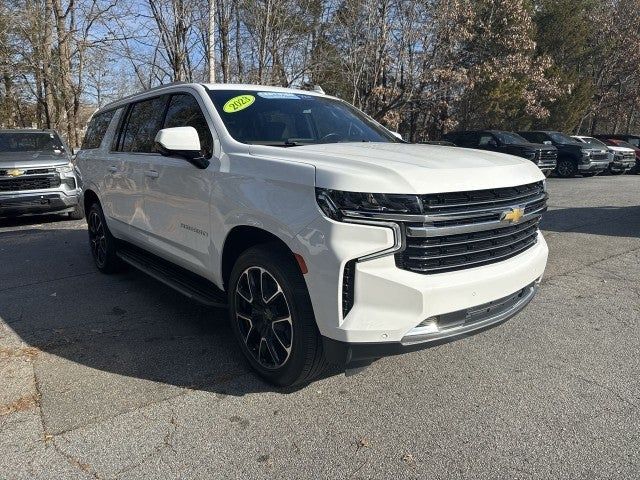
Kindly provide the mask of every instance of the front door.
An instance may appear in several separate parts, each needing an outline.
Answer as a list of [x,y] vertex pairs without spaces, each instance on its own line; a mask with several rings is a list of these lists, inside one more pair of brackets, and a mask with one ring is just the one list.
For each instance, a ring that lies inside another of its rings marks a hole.
[[[214,174],[214,166],[210,165],[207,169],[199,169],[183,158],[155,156],[149,158],[149,168],[145,172],[145,190],[144,215],[148,223],[149,241],[152,250],[161,250],[163,255],[176,263],[206,276],[210,276],[210,259],[211,227],[210,204]],[[213,154],[212,130],[195,96],[187,92],[171,94],[162,128],[192,126],[197,130],[204,155],[209,159]]]

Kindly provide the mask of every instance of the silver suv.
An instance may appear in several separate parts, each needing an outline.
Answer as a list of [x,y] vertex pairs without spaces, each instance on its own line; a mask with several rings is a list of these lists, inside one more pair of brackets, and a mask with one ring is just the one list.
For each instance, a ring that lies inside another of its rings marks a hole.
[[79,200],[81,192],[72,161],[72,154],[56,132],[52,130],[17,129],[13,130],[0,130],[0,217],[6,217],[30,214],[57,213],[68,213],[73,220],[83,218],[83,210]]

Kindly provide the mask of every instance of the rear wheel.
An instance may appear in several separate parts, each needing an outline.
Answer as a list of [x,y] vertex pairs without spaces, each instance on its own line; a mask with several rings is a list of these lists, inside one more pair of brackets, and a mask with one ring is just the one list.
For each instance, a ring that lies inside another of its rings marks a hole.
[[568,178],[576,176],[577,170],[576,165],[571,160],[567,159],[559,159],[557,164],[556,171],[557,175],[563,178]]
[[121,269],[122,264],[116,253],[116,240],[111,234],[107,226],[102,209],[98,203],[93,203],[90,208],[87,217],[89,241],[91,252],[96,266],[102,273],[113,273]]
[[292,386],[310,381],[323,371],[325,363],[321,339],[316,323],[306,285],[299,268],[292,256],[277,244],[266,244],[249,249],[243,253],[234,265],[229,284],[229,309],[231,325],[244,356],[255,371],[267,381],[280,386]]

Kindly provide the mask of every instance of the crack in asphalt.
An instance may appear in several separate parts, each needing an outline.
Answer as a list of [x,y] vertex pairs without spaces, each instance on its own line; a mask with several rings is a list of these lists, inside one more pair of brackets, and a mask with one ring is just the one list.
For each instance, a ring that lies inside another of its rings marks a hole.
[[72,278],[76,278],[84,276],[95,275],[100,272],[88,272],[59,277],[54,278],[50,279],[42,280],[35,282],[18,285],[2,288],[0,288],[0,292],[3,292],[16,289],[27,287],[36,286],[44,284]]

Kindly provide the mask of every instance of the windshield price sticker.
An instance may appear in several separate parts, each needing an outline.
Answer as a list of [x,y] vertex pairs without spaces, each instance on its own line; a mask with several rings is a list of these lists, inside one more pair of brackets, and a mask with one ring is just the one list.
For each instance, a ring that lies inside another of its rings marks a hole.
[[262,98],[269,99],[299,99],[301,98],[297,95],[292,93],[280,92],[259,92],[256,94]]
[[255,97],[252,95],[245,94],[234,97],[230,99],[225,103],[223,107],[223,111],[227,113],[234,113],[242,110],[252,105],[255,101]]

